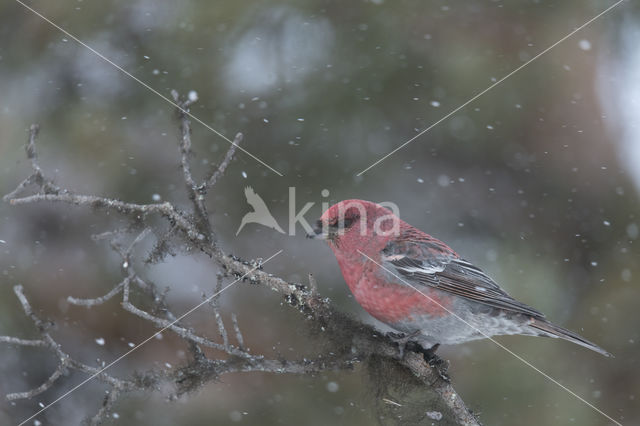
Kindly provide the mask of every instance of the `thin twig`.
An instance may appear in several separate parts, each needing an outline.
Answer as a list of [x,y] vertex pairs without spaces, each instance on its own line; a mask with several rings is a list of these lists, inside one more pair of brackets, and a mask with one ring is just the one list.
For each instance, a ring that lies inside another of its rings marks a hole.
[[29,137],[25,146],[27,157],[31,162],[33,173],[25,179],[17,186],[15,190],[7,194],[2,199],[6,201],[16,197],[23,192],[25,188],[32,184],[38,186],[40,190],[46,193],[57,193],[61,190],[44,176],[37,157],[36,142],[40,127],[36,124],[32,124],[29,129]]
[[224,347],[228,347],[229,345],[228,335],[224,324],[220,310],[220,305],[219,301],[222,290],[222,286],[223,278],[222,274],[217,274],[217,281],[215,291],[216,296],[211,299],[209,303],[213,310],[216,322],[217,323],[219,332],[223,340]]
[[44,392],[50,388],[57,380],[60,377],[67,371],[67,361],[62,361],[58,366],[52,375],[44,382],[39,386],[28,391],[15,393],[11,393],[6,395],[6,400],[11,401],[21,399],[30,399]]
[[232,312],[231,316],[234,329],[239,348],[243,350],[244,350],[244,339],[239,326],[236,314]]
[[237,133],[232,144],[230,146],[226,153],[224,159],[217,168],[206,181],[203,185],[204,191],[206,191],[210,188],[214,186],[217,182],[224,174],[226,169],[230,163],[234,156],[236,150],[243,139],[243,133]]
[[191,124],[190,117],[188,113],[190,105],[194,102],[188,99],[181,101],[180,97],[176,91],[173,89],[171,93],[178,107],[177,109],[180,119],[180,123],[181,136],[179,145],[181,154],[181,164],[183,171],[183,176],[187,190],[188,196],[193,203],[195,215],[197,219],[197,225],[201,232],[206,235],[208,239],[215,240],[213,234],[208,216],[205,200],[205,192],[200,190],[193,177],[191,166],[192,147],[191,134]]
[[178,111],[181,121],[181,137],[179,145],[181,152],[181,164],[183,171],[184,178],[190,198],[193,199],[196,197],[196,186],[191,171],[191,162],[190,158],[191,154],[191,130],[189,117],[186,113],[188,112],[188,100],[182,102],[177,91],[172,90],[171,93],[175,101],[180,107]]
[[102,296],[95,298],[81,299],[83,298],[77,298],[70,296],[67,297],[67,302],[75,305],[89,307],[100,305],[106,302],[122,291],[125,286],[129,284],[131,278],[127,277],[119,283],[111,290],[106,294]]
[[[159,318],[147,312],[136,307],[129,301],[123,301],[122,305],[125,310],[131,313],[155,324],[158,328],[170,330],[186,340],[197,344],[215,349],[244,358],[250,357],[250,355],[240,349],[235,348],[231,346],[226,346],[215,342],[211,340],[196,334],[191,330],[185,328],[173,323],[173,321]],[[125,289],[129,288],[125,285]]]
[[28,391],[23,392],[11,393],[5,396],[9,400],[26,399],[31,398],[50,389],[66,371],[68,369],[73,369],[87,374],[94,375],[100,380],[112,386],[131,387],[131,382],[124,380],[118,379],[93,367],[87,365],[75,360],[67,353],[62,350],[60,345],[55,341],[48,331],[49,327],[49,323],[41,320],[33,311],[21,285],[15,285],[14,292],[20,303],[24,312],[32,321],[38,330],[42,339],[37,341],[14,338],[5,339],[10,343],[27,346],[38,346],[45,347],[55,354],[58,360],[58,367],[47,380],[38,386]]
[[120,398],[122,394],[122,388],[118,386],[114,386],[111,390],[107,392],[104,398],[102,405],[98,411],[87,423],[92,426],[102,424],[111,413],[116,402]]
[[36,340],[22,339],[14,337],[8,336],[0,336],[0,342],[22,346],[46,346],[45,342],[41,340]]
[[150,232],[151,234],[151,228],[148,227],[142,230],[131,243],[129,246],[126,251],[126,252],[129,257],[138,243],[139,244]]
[[144,219],[145,216],[152,213],[158,213],[178,225],[183,232],[187,233],[190,240],[204,240],[205,238],[190,221],[176,210],[170,202],[147,204],[128,203],[119,200],[96,196],[84,195],[79,195],[68,193],[62,193],[60,194],[38,194],[17,198],[10,199],[10,204],[16,206],[46,201],[47,202],[60,202],[80,206],[84,206],[101,210],[112,211],[127,215],[135,215],[137,219]]

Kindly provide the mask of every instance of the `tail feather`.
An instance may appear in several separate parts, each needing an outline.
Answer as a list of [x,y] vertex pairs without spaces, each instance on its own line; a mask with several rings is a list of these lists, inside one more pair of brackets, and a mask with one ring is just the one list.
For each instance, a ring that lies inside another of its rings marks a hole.
[[587,348],[608,357],[613,357],[613,355],[600,347],[579,335],[571,331],[556,325],[543,319],[534,318],[530,324],[530,326],[543,332],[542,335],[561,338]]

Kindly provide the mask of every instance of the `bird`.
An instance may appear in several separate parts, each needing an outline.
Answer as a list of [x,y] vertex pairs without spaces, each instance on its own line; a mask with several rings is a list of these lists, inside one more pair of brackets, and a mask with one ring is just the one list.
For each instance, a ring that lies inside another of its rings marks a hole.
[[245,214],[242,219],[239,227],[236,233],[236,237],[247,223],[257,223],[273,229],[281,233],[285,233],[270,212],[263,199],[254,191],[252,187],[248,186],[244,190],[247,203],[253,207],[254,211]]
[[343,276],[356,301],[372,316],[400,333],[393,335],[412,339],[426,349],[436,349],[441,345],[452,345],[499,335],[521,335],[560,338],[607,356],[612,356],[609,352],[574,332],[548,321],[543,313],[513,298],[482,270],[464,259],[445,243],[403,221],[389,209],[373,202],[353,199],[342,201],[329,207],[316,222],[309,237],[326,240],[337,260]]

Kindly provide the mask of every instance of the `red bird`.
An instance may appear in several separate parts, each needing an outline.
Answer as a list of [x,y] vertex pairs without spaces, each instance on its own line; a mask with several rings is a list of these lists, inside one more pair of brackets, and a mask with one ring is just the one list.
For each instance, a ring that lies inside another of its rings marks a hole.
[[313,237],[327,240],[337,259],[345,280],[356,300],[369,314],[420,343],[427,349],[440,344],[454,344],[499,335],[511,335],[516,334],[562,338],[607,356],[612,356],[608,352],[575,333],[549,322],[541,312],[512,298],[481,270],[463,259],[443,242],[402,221],[388,209],[375,203],[361,200],[346,200],[331,206],[317,221]]

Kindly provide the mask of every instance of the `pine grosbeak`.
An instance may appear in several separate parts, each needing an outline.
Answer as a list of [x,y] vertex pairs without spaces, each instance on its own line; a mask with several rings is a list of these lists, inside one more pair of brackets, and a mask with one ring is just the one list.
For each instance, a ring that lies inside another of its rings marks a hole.
[[496,335],[509,335],[516,334],[562,338],[610,357],[608,352],[575,333],[549,322],[541,312],[512,298],[479,268],[466,261],[444,243],[401,220],[388,209],[372,202],[360,200],[346,200],[331,206],[317,221],[313,237],[326,239],[335,254],[345,280],[358,303],[371,315],[394,329],[407,334],[426,348],[441,344],[455,344]]

